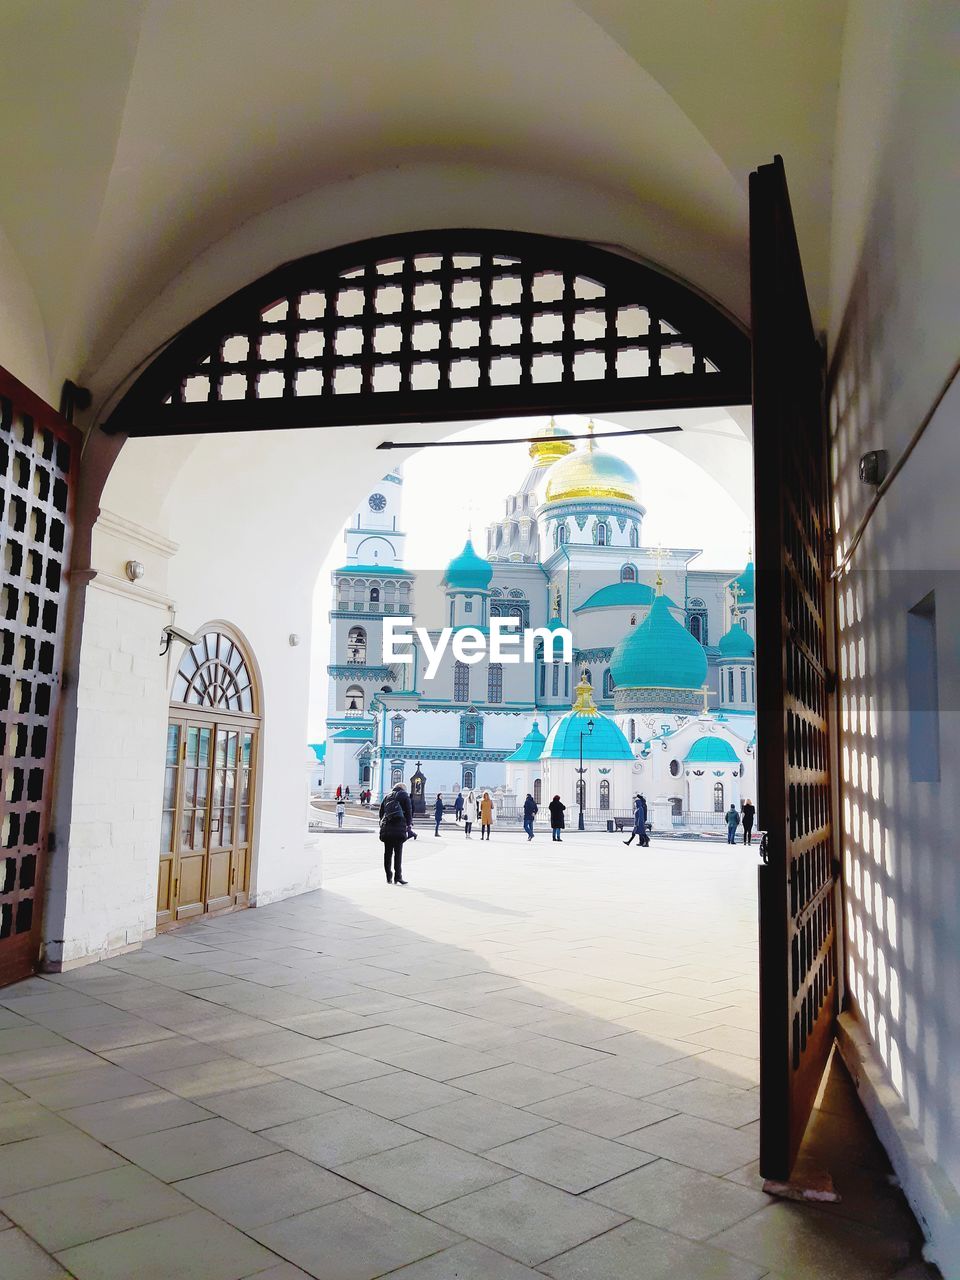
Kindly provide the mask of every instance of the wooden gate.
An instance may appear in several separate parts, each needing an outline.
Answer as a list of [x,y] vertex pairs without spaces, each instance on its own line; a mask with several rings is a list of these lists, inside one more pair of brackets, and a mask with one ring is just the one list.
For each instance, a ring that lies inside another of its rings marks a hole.
[[76,476],[80,450],[80,433],[16,379],[0,369],[0,533],[2,561],[2,615],[0,622],[0,986],[35,971],[40,955],[45,872],[56,744]]
[[812,326],[782,160],[778,157],[750,176],[750,219],[756,519],[756,607],[758,707],[758,813],[764,862],[759,871],[761,976],[761,1174],[780,1181],[790,1175],[834,1038],[838,988],[835,890],[838,868],[834,861],[828,721],[831,639],[827,585],[831,545],[826,429],[823,387],[823,354]]

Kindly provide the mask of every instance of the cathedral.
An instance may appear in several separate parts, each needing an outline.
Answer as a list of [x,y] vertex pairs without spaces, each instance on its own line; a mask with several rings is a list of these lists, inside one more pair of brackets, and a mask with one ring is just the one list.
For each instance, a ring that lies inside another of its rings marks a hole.
[[[530,447],[530,467],[519,486],[506,497],[504,515],[487,529],[484,556],[470,537],[441,575],[405,569],[401,470],[390,473],[365,497],[344,531],[345,561],[333,574],[325,780],[328,791],[343,785],[379,797],[399,780],[409,787],[417,806],[432,804],[438,791],[449,804],[459,791],[489,789],[508,810],[530,793],[543,803],[556,793],[569,804],[581,803],[599,819],[630,813],[634,794],[644,793],[655,824],[708,822],[755,793],[754,571],[752,561],[740,572],[696,570],[697,547],[645,547],[639,478],[630,465],[590,437],[578,447],[553,421]],[[413,640],[411,663],[384,660],[384,619],[411,616],[435,643],[441,626],[489,634],[491,618],[515,618],[521,631],[541,628],[531,662],[458,661],[449,648],[432,680],[421,640]],[[573,637],[571,662],[549,640],[556,629],[567,628]]]

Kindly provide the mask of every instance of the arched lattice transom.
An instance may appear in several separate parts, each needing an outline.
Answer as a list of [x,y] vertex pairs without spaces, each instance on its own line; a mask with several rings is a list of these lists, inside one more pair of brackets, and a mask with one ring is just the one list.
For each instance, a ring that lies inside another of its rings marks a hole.
[[173,684],[172,701],[189,705],[245,714],[255,714],[256,708],[253,682],[247,660],[236,642],[223,632],[210,631],[203,635],[183,656]]
[[414,233],[332,250],[284,266],[219,305],[181,334],[136,382],[108,423],[107,430],[137,434],[469,417],[589,406],[591,410],[745,403],[750,399],[749,345],[745,336],[715,308],[681,284],[617,254],[574,242],[516,233],[459,231]]

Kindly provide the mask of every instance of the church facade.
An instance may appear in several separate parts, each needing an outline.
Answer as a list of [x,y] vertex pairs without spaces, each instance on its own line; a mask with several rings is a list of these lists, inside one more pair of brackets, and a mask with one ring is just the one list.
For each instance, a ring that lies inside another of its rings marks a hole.
[[[503,805],[521,803],[527,791],[545,801],[562,790],[565,803],[576,803],[580,751],[584,757],[583,804],[590,811],[629,812],[634,794],[642,791],[662,824],[679,815],[715,815],[755,794],[755,695],[752,562],[740,572],[692,569],[698,548],[645,547],[639,480],[630,466],[591,437],[579,448],[553,422],[530,448],[531,466],[515,491],[506,496],[504,517],[487,528],[485,557],[470,539],[440,575],[405,569],[401,472],[389,473],[362,501],[344,531],[345,563],[333,573],[325,783],[380,795],[401,780],[425,803],[472,790],[496,790]],[[488,636],[492,618],[515,618],[520,630],[542,629],[531,662],[458,661],[449,650],[431,680],[422,643],[414,640],[410,665],[384,659],[384,620],[412,616],[435,644],[441,626],[476,629]],[[573,637],[572,661],[566,662],[550,634],[563,626]]]

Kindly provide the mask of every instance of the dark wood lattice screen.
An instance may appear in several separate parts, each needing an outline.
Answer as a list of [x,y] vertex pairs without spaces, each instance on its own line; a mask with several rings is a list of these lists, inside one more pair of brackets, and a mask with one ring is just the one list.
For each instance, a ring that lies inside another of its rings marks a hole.
[[587,408],[592,412],[649,407],[738,404],[749,402],[749,344],[744,334],[709,303],[667,277],[620,255],[581,244],[516,233],[449,231],[403,235],[332,250],[286,265],[228,299],[185,330],[136,382],[105,427],[133,435],[469,418]]
[[778,159],[751,176],[751,256],[754,363],[754,439],[756,478],[756,591],[758,715],[758,817],[763,836],[764,863],[759,872],[761,960],[761,1173],[774,1180],[788,1178],[802,1139],[834,1037],[838,984],[837,964],[836,875],[833,845],[828,693],[831,637],[827,575],[830,567],[829,488],[822,354],[811,321],[782,162]]
[[79,433],[20,383],[0,369],[0,535],[2,539],[2,619],[0,623],[0,895],[0,985],[26,975],[35,968],[40,949],[45,860],[47,849],[72,523],[73,489],[79,455]]

